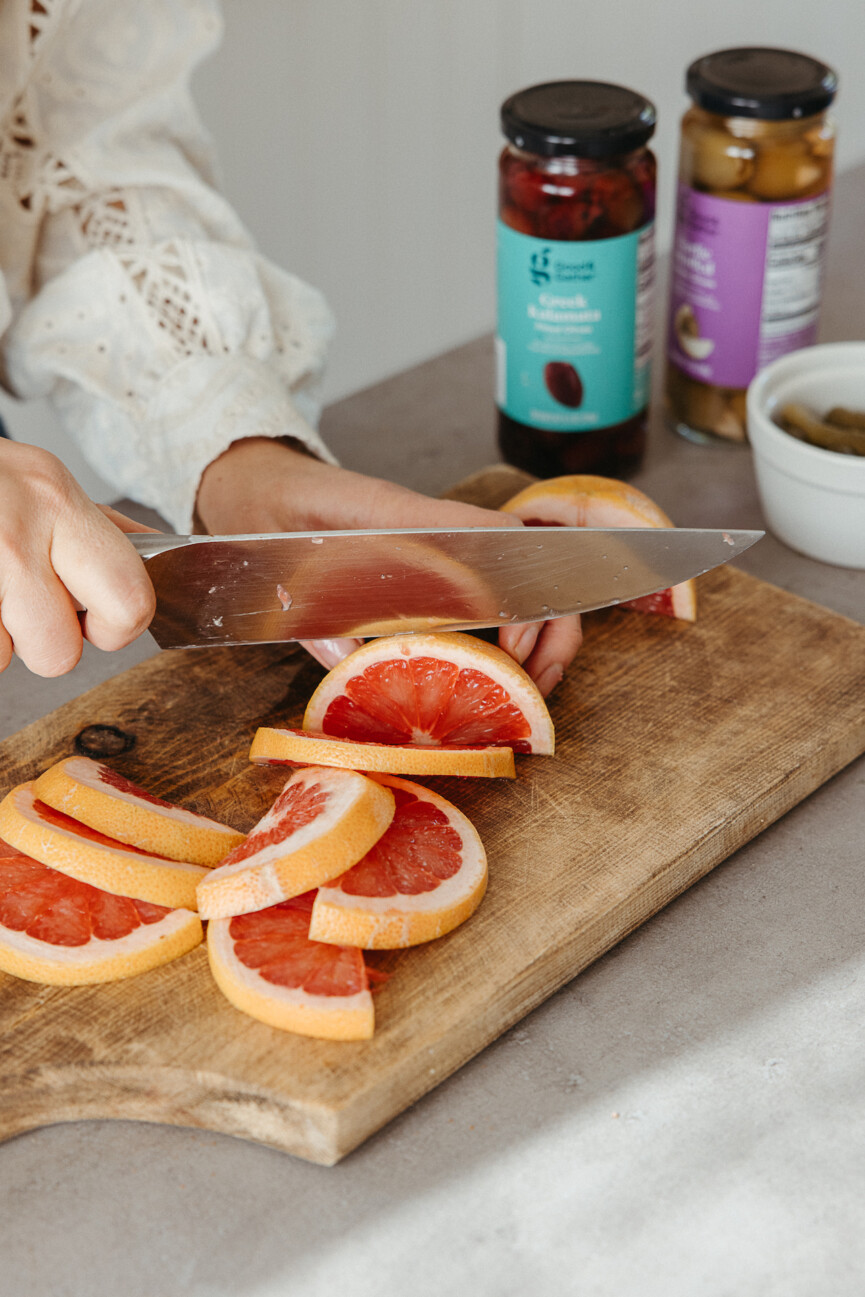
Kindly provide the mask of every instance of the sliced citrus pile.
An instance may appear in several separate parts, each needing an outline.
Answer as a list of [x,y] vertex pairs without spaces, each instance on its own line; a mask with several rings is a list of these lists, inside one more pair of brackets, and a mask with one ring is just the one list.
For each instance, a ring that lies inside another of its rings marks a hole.
[[313,767],[295,772],[267,812],[240,846],[232,850],[221,864],[198,883],[198,907],[203,918],[223,918],[269,907],[335,878],[359,860],[380,837],[393,819],[396,803],[390,790],[354,771]]
[[0,837],[36,860],[80,881],[114,894],[173,908],[196,909],[196,884],[210,872],[203,867],[158,856],[112,838],[39,801],[34,795],[32,782],[15,787],[0,803]]
[[553,726],[545,702],[530,677],[503,651],[472,636],[454,632],[394,636],[367,642],[331,670],[314,692],[304,714],[303,729],[333,737],[387,745],[443,747],[452,746],[503,745],[517,752],[551,754],[554,748]]
[[47,770],[34,783],[34,796],[40,801],[117,840],[163,857],[204,866],[213,866],[245,838],[242,833],[152,795],[107,766],[82,756],[75,756],[61,761]]
[[187,909],[171,909],[108,893],[66,875],[29,857],[0,840],[0,970],[25,979],[53,985],[78,985],[124,979],[166,963],[193,949],[202,939],[202,927],[197,915]]
[[346,739],[336,739],[304,730],[260,727],[255,733],[249,756],[255,764],[317,765],[405,775],[493,777],[515,778],[513,749],[497,746],[459,746],[439,747],[383,744]]
[[346,949],[308,939],[313,892],[252,913],[211,920],[206,941],[211,970],[219,988],[236,1008],[273,1027],[318,1038],[342,1040],[371,1039],[374,1026],[374,1011],[367,970],[360,949]]
[[[600,528],[631,527],[673,527],[672,521],[648,496],[632,485],[613,479],[589,475],[569,475],[534,483],[510,499],[502,508],[530,525],[555,525]],[[696,620],[696,602],[695,581],[689,580],[670,588],[622,603],[620,607],[669,616],[688,621]]]
[[389,828],[363,859],[345,873],[317,891],[309,934],[312,940],[370,949],[388,949],[408,947],[437,938],[456,928],[476,910],[484,894],[487,881],[486,855],[478,834],[466,816],[444,798],[415,783],[386,775],[378,778],[393,791],[397,811]]

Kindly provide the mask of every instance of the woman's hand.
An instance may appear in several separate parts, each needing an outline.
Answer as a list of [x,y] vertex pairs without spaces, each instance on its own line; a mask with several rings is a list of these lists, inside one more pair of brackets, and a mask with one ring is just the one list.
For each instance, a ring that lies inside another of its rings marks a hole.
[[[107,507],[97,506],[87,497],[60,461],[50,453],[27,445],[4,441],[0,443],[0,672],[6,668],[15,652],[34,673],[51,678],[72,670],[80,658],[84,637],[100,649],[113,650],[126,646],[146,629],[156,608],[153,589],[140,558],[124,538],[123,532],[151,531]],[[79,615],[76,605],[87,610]]]
[[[394,484],[328,465],[283,443],[257,438],[236,442],[204,471],[198,495],[198,517],[210,534],[416,527],[442,528],[508,526],[520,525],[514,516],[457,502],[430,498]],[[537,624],[512,625],[499,629],[499,645],[526,668],[545,696],[556,686],[583,641],[578,616]],[[358,640],[309,641],[306,646],[324,666],[330,668],[360,644]]]

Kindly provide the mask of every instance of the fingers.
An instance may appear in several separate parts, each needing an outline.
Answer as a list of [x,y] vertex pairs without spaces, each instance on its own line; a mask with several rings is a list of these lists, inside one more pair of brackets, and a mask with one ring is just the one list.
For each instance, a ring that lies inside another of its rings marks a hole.
[[[582,630],[579,616],[570,616],[556,619],[542,624],[531,651],[522,661],[523,667],[535,682],[543,696],[549,695],[562,678],[565,670],[570,664],[582,644]],[[499,634],[501,646],[516,656],[502,639],[503,632]],[[513,627],[508,629],[509,633],[525,628]]]
[[322,665],[329,670],[335,666],[352,652],[363,644],[363,639],[347,638],[311,640],[300,641],[303,647]]
[[32,672],[43,677],[55,677],[72,670],[80,659],[82,648],[82,630],[69,594],[47,564],[38,568],[32,565],[26,572],[17,572],[5,586],[0,607],[5,634],[15,652]]
[[[59,460],[42,450],[16,443],[0,444],[0,670],[8,665],[13,649],[30,669],[42,676],[56,676],[72,669],[82,654],[82,633],[100,648],[113,649],[127,644],[143,630],[151,618],[155,602],[152,587],[142,563],[120,530],[120,525],[138,526],[125,518],[119,526],[89,500]],[[76,605],[88,609],[81,620],[76,613]]]
[[518,664],[523,664],[530,655],[534,648],[544,624],[539,622],[511,625],[501,628],[499,634],[499,644]]
[[55,572],[75,600],[86,610],[82,624],[85,638],[102,650],[114,651],[132,642],[147,628],[155,611],[155,595],[144,565],[116,525],[101,511],[94,509],[82,519],[66,520],[56,529],[51,549],[51,559]]

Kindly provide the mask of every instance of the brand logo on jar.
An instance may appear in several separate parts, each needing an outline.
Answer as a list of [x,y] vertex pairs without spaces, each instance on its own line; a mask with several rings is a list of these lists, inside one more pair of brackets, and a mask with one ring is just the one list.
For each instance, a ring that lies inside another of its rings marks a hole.
[[549,267],[550,257],[550,248],[545,248],[532,254],[530,261],[530,268],[529,272],[532,283],[537,286],[549,283],[551,278]]

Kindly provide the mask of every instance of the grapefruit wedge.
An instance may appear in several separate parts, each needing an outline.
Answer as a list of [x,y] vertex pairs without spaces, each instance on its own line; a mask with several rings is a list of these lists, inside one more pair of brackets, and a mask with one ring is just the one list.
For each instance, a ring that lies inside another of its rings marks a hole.
[[505,652],[474,637],[456,632],[396,636],[368,641],[333,668],[314,691],[303,718],[303,729],[332,737],[387,745],[439,747],[485,745],[510,747],[514,752],[553,754],[554,733],[549,711],[533,680]]
[[105,765],[82,756],[75,756],[61,761],[47,770],[34,783],[34,795],[40,801],[117,840],[163,857],[212,867],[246,836],[233,829],[154,796]]
[[158,856],[116,840],[39,801],[34,795],[32,782],[15,787],[0,803],[0,836],[13,846],[40,862],[73,878],[113,894],[172,908],[196,909],[196,885],[208,872],[207,868]]
[[314,893],[309,893],[247,915],[212,920],[208,928],[207,947],[211,970],[219,988],[234,1007],[268,1025],[307,1036],[341,1041],[371,1039],[374,1027],[374,1011],[367,970],[360,949],[344,949],[308,939]]
[[76,880],[29,857],[7,843],[0,840],[0,970],[31,981],[53,985],[82,985],[128,978],[174,960],[200,944],[203,928],[196,914],[186,909],[171,909],[112,894]]
[[395,814],[395,798],[389,789],[353,771],[312,767],[295,772],[270,808],[241,845],[230,852],[222,863],[199,883],[197,898],[202,918],[225,918],[269,907],[301,894],[341,874],[362,858],[388,827]]
[[346,873],[319,889],[313,907],[309,936],[313,940],[368,949],[389,949],[409,947],[438,938],[464,922],[479,906],[487,885],[487,859],[479,835],[465,815],[442,797],[411,781],[382,775],[378,779],[392,790],[396,801],[396,816],[385,833],[364,857]]
[[310,765],[331,766],[367,772],[432,776],[515,777],[513,750],[496,746],[486,747],[457,746],[447,747],[399,746],[344,739],[332,739],[323,734],[291,729],[277,729],[262,727],[256,731],[249,755],[252,763],[301,766]]
[[[555,525],[600,528],[631,527],[673,527],[672,521],[648,496],[632,485],[613,479],[589,475],[569,475],[537,482],[517,494],[501,507],[503,511],[514,514],[528,525]],[[670,588],[621,603],[620,607],[639,611],[664,615],[691,622],[696,621],[696,593],[694,580],[688,580]]]

